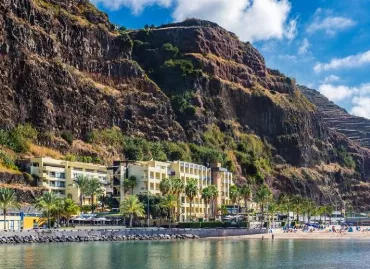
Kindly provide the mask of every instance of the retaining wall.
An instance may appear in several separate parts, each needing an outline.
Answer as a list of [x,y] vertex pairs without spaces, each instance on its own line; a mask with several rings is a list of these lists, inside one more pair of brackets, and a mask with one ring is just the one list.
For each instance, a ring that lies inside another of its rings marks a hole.
[[153,229],[147,228],[149,229],[117,229],[78,230],[34,230],[19,232],[21,231],[0,231],[0,237],[27,236],[79,236],[83,237],[90,236],[120,236],[141,235],[145,235],[149,236],[159,234],[176,235],[187,234],[191,234],[201,237],[199,238],[216,237],[239,236],[245,235],[258,234],[263,234],[267,233],[267,229],[174,229]]

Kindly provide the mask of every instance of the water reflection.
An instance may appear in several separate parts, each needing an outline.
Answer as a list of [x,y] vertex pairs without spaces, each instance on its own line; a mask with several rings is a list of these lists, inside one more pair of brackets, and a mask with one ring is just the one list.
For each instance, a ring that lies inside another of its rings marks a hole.
[[188,241],[157,242],[153,241],[145,242],[123,242],[109,243],[111,242],[53,244],[13,245],[0,246],[0,269],[59,269],[72,268],[83,269],[128,268],[132,269],[139,268],[165,269],[170,268],[209,268],[216,269],[231,268],[235,269],[244,268],[346,268],[368,268],[370,244],[364,241],[321,241],[277,240],[273,241],[267,240],[236,240],[226,239],[224,240],[210,240]]

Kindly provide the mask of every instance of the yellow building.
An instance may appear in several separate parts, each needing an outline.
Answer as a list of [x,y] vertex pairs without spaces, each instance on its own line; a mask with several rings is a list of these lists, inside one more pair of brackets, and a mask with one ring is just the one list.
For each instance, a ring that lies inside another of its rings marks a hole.
[[[38,178],[38,185],[46,188],[49,192],[53,192],[62,198],[69,196],[77,203],[80,204],[80,191],[74,182],[78,176],[84,176],[90,178],[97,178],[102,184],[102,188],[103,192],[108,193],[112,192],[111,183],[109,179],[106,166],[87,163],[66,161],[64,160],[58,160],[47,157],[41,158],[32,158],[26,161],[26,170],[32,175],[36,175]],[[91,197],[85,195],[84,200],[84,204],[91,204]]]
[[[149,192],[150,194],[161,195],[160,186],[161,180],[168,178],[178,178],[182,180],[185,186],[189,179],[195,179],[198,186],[198,195],[194,198],[192,214],[197,217],[204,217],[206,212],[205,204],[201,196],[203,189],[212,184],[216,185],[219,192],[219,196],[217,200],[217,205],[223,204],[230,205],[229,190],[230,186],[233,185],[233,175],[219,164],[213,164],[210,169],[202,165],[179,161],[170,162],[150,161],[144,162],[136,162],[132,163],[120,162],[116,162],[110,170],[114,179],[114,197],[118,200],[117,204],[124,198],[125,194],[123,187],[123,181],[130,176],[135,176],[138,181],[136,186],[133,190],[134,194],[145,193]],[[181,213],[180,217],[185,220],[190,215],[190,202],[184,193],[180,195],[181,203]],[[208,214],[210,214],[210,206],[208,206]]]
[[37,215],[25,215],[23,221],[23,229],[27,230],[37,228],[40,226],[41,226],[40,219],[41,218]]

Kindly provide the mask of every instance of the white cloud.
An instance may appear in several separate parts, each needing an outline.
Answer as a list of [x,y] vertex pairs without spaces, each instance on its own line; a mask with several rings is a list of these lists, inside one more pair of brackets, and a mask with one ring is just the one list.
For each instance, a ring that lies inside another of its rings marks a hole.
[[370,119],[370,97],[365,97],[361,98],[359,97],[355,97],[352,101],[353,105],[354,105],[351,110],[351,114],[362,117]]
[[117,10],[121,8],[122,7],[126,7],[131,9],[133,13],[137,15],[138,14],[143,11],[143,9],[149,6],[156,5],[167,7],[171,6],[173,0],[90,0],[93,4],[98,5],[100,4],[107,8],[111,10]]
[[319,91],[330,100],[334,102],[343,102],[348,103],[348,102],[352,103],[352,107],[350,113],[357,116],[368,118],[370,119],[370,83],[366,83],[361,85],[358,87],[351,87],[343,85],[335,86],[328,84],[324,84],[319,87]]
[[247,41],[266,40],[275,38],[280,39],[286,38],[291,39],[295,37],[296,33],[296,20],[288,20],[291,9],[291,3],[287,0],[239,0],[230,2],[230,0],[199,0],[195,1],[183,0],[177,0],[177,4],[173,16],[176,21],[181,21],[187,18],[192,17],[213,21],[230,31],[236,33],[242,40]]
[[165,7],[173,7],[174,9],[172,16],[175,21],[182,21],[188,18],[196,18],[213,21],[226,29],[235,33],[244,41],[252,41],[274,39],[286,39],[291,40],[296,36],[297,28],[297,23],[296,19],[289,19],[289,15],[291,10],[291,3],[287,0],[195,0],[100,0],[91,0],[94,4],[103,6],[112,10],[116,10],[122,7],[127,7],[131,9],[134,14],[138,14],[148,6],[157,5]]
[[302,42],[301,46],[299,47],[298,52],[299,55],[303,55],[307,53],[310,47],[310,45],[309,41],[305,38]]
[[307,28],[307,32],[312,34],[316,32],[323,31],[328,34],[331,35],[335,35],[338,31],[343,31],[356,25],[356,22],[349,18],[339,16],[335,16],[333,15],[331,10],[325,10],[321,8],[317,9],[314,15],[313,21]]
[[323,81],[321,82],[325,84],[326,84],[340,81],[340,77],[335,75],[330,75],[326,77],[325,77]]
[[284,54],[286,55],[280,55],[277,57],[281,60],[283,60],[296,61],[297,57],[294,55]]
[[334,102],[342,101],[343,100],[347,98],[352,96],[357,89],[342,85],[338,86],[334,86],[330,84],[324,84],[319,87],[319,92],[325,96],[330,100]]
[[314,67],[314,71],[318,73],[318,72],[332,70],[348,68],[351,68],[360,67],[366,64],[370,64],[370,50],[363,53],[360,53],[356,55],[352,55],[344,58],[336,58],[332,59],[329,63],[317,63]]

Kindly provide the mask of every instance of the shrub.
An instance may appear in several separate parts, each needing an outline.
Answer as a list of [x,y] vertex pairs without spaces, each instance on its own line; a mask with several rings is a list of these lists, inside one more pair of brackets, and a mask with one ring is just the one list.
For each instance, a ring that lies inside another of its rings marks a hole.
[[15,170],[18,170],[18,168],[15,164],[15,162],[13,158],[7,153],[4,151],[0,151],[0,162],[7,168]]
[[344,146],[340,146],[338,150],[337,148],[336,153],[339,159],[339,163],[343,165],[348,168],[353,169],[357,168],[356,167],[356,163],[351,155],[349,154]]
[[37,139],[38,133],[36,129],[34,128],[29,124],[25,124],[23,125],[19,125],[12,130],[11,131],[1,130],[0,131],[0,145],[3,145],[9,148],[18,153],[24,153],[28,151],[29,149],[30,142],[34,141]]
[[166,68],[172,68],[180,70],[183,76],[192,75],[194,71],[194,67],[191,61],[187,60],[182,60],[184,59],[178,60],[172,60],[172,59],[170,60],[165,62],[163,66],[161,67]]
[[179,52],[179,49],[171,44],[172,43],[166,43],[162,46],[162,50],[167,51],[165,52],[170,52],[174,55],[172,56],[176,56]]
[[62,138],[70,145],[74,144],[73,143],[73,134],[69,131],[65,131],[61,134],[61,138]]
[[90,143],[106,145],[112,146],[118,148],[122,148],[122,147],[124,143],[124,137],[121,130],[117,127],[113,127],[109,129],[98,130],[94,130],[89,134],[88,135],[88,142]]
[[215,221],[213,222],[205,222],[201,223],[201,227],[204,228],[217,228],[224,227],[224,223],[223,222]]

